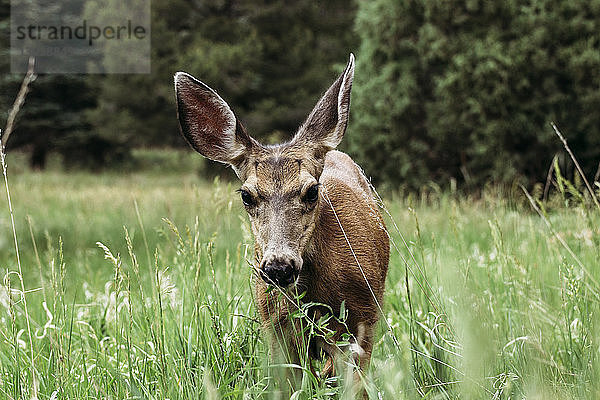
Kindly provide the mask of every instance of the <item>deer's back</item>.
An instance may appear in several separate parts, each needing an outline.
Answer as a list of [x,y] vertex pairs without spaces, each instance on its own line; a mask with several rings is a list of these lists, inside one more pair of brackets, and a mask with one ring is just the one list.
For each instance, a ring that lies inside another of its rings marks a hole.
[[380,214],[368,182],[359,168],[348,155],[338,151],[330,151],[325,158],[324,169],[320,179],[323,191],[320,202],[320,210],[313,238],[313,244],[309,262],[313,277],[307,294],[316,301],[327,303],[336,311],[339,307],[344,299],[350,313],[350,324],[376,321],[378,312],[374,297],[381,303],[389,259],[389,241],[383,220]]

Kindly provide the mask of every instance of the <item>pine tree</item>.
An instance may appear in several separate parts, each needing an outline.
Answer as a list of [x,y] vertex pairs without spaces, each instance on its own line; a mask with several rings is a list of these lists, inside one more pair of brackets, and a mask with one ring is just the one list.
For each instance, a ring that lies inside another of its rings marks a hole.
[[577,2],[548,0],[500,2],[461,1],[457,2],[376,0],[360,2],[355,26],[361,38],[354,95],[354,121],[350,131],[351,150],[377,180],[418,188],[432,180],[445,185],[452,178],[476,188],[489,181],[509,183],[520,177],[529,182],[543,179],[552,158],[561,148],[548,123],[555,121],[569,135],[571,145],[591,172],[600,154],[600,1]]

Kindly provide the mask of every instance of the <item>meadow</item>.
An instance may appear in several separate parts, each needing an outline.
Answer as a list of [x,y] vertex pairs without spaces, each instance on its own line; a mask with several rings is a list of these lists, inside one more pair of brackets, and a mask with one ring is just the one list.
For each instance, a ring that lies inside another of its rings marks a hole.
[[[267,337],[262,333],[253,301],[252,280],[252,241],[247,217],[236,192],[237,182],[205,181],[198,176],[199,157],[178,153],[171,158],[184,160],[169,164],[162,159],[138,169],[92,173],[51,168],[43,172],[30,171],[18,154],[8,156],[8,182],[14,219],[14,235],[4,183],[0,211],[0,395],[1,399],[267,399],[276,398],[273,378],[281,366],[271,363]],[[370,399],[600,399],[600,267],[600,211],[569,183],[560,179],[548,201],[535,203],[540,209],[541,217],[519,188],[506,192],[489,188],[476,197],[441,191],[430,185],[417,195],[394,191],[382,195],[392,246],[384,305],[371,366],[364,379]],[[302,364],[303,380],[293,399],[349,399],[349,387],[343,379],[323,382]]]

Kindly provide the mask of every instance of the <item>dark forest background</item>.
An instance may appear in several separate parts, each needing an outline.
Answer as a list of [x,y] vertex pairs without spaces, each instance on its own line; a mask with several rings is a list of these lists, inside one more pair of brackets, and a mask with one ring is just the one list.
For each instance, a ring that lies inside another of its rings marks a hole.
[[[142,75],[39,75],[31,89],[7,148],[27,152],[32,168],[44,168],[50,155],[59,155],[65,168],[116,169],[131,158],[132,148],[186,147],[178,131],[171,76],[178,70],[188,71],[218,91],[253,135],[265,143],[289,139],[320,96],[345,66],[350,52],[354,52],[357,60],[349,128],[341,150],[349,152],[377,184],[416,189],[432,182],[446,188],[451,181],[468,190],[487,184],[535,183],[544,180],[555,156],[565,165],[567,158],[549,123],[554,120],[591,178],[597,173],[600,159],[600,0],[427,1],[373,0],[316,2],[312,0],[286,1],[217,0],[213,1],[152,0],[152,74]],[[0,126],[3,126],[23,76],[10,73],[9,39],[10,1],[0,0]],[[208,163],[202,173],[209,174],[217,167]]]

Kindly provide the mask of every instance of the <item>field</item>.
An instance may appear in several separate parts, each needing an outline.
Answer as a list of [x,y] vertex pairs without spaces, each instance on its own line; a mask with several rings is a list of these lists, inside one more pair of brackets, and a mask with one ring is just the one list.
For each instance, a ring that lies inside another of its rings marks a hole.
[[[0,208],[0,264],[3,283],[0,287],[0,399],[139,398],[162,399],[274,399],[274,376],[281,367],[270,362],[267,337],[260,331],[251,291],[251,239],[247,219],[236,192],[236,183],[206,182],[198,177],[196,161],[186,161],[185,167],[145,168],[142,172],[68,173],[52,167],[46,172],[29,171],[17,155],[8,155],[8,177],[18,248],[18,261],[5,187]],[[386,193],[387,225],[393,243],[385,300],[372,363],[364,379],[371,399],[518,399],[600,399],[600,267],[600,211],[574,194],[555,193],[538,216],[520,189],[505,194],[490,189],[477,198],[431,190],[415,195]],[[342,376],[338,382],[322,382],[303,364],[303,382],[293,399],[347,399],[349,388]]]

